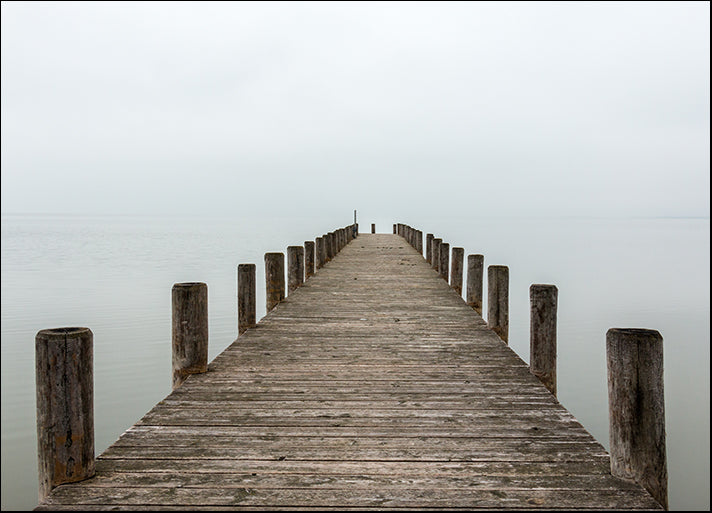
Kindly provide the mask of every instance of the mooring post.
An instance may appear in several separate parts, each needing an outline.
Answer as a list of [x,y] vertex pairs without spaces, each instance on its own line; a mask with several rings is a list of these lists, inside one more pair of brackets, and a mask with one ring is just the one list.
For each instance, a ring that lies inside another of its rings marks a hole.
[[530,289],[530,370],[546,387],[553,395],[557,395],[556,365],[557,359],[557,302],[558,290],[555,285],[541,284],[531,284]]
[[207,372],[208,344],[208,297],[207,284],[200,282],[174,283],[172,290],[172,386],[174,390],[178,387],[192,374]]
[[440,257],[440,244],[443,240],[440,238],[433,238],[431,249],[432,252],[431,257],[431,266],[435,271],[439,273],[440,269],[440,263],[439,265]]
[[371,233],[374,234],[376,233],[375,229],[375,225],[373,222],[371,225]]
[[460,247],[452,247],[452,257],[450,283],[452,288],[457,292],[459,296],[462,296],[463,272],[464,248]]
[[326,256],[325,261],[328,262],[333,258],[334,254],[333,241],[332,232],[330,232],[325,235],[325,244]]
[[292,293],[304,283],[304,250],[303,246],[288,246],[287,251],[288,281],[288,295]]
[[609,409],[609,427],[611,475],[638,482],[667,510],[668,506],[668,481],[666,457],[663,364],[663,338],[657,330],[625,328],[612,328],[607,331],[606,338]]
[[431,233],[427,233],[426,236],[426,244],[425,257],[426,261],[430,264],[431,263],[432,255],[432,248],[433,234]]
[[41,330],[36,334],[35,345],[36,410],[38,458],[39,500],[43,501],[53,488],[62,484],[75,482],[90,478],[95,474],[93,395],[93,334],[88,327],[67,327]]
[[322,249],[322,266],[326,264],[328,262],[329,246],[329,239],[328,234],[324,234],[322,237],[323,242]]
[[305,260],[304,258],[305,266],[305,279],[307,279],[315,274],[315,245],[314,241],[305,241],[304,246]]
[[238,305],[238,335],[250,328],[256,326],[256,264],[238,264],[237,287],[238,295],[237,299]]
[[484,263],[484,256],[479,253],[474,255],[468,255],[467,283],[466,292],[466,303],[470,306],[481,316],[483,312],[482,307],[483,301],[483,285]]
[[449,256],[450,250],[449,243],[441,242],[439,245],[439,272],[441,277],[447,282],[449,281]]
[[322,237],[316,237],[315,242],[315,258],[316,260],[315,265],[316,269],[320,269],[323,265],[324,242]]
[[277,252],[266,253],[264,257],[265,265],[266,291],[266,311],[269,312],[280,302],[285,298],[285,281],[284,258],[284,253]]
[[503,265],[493,265],[488,267],[488,326],[506,343],[508,343],[508,298],[509,276],[508,267]]

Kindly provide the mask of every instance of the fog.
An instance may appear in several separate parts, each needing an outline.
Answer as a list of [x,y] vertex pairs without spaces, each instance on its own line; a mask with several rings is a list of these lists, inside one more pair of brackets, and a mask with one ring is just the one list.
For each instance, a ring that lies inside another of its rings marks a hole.
[[405,222],[423,212],[454,216],[709,216],[709,56],[709,2],[538,2],[296,3],[236,2],[2,2],[2,213],[250,215],[352,215],[353,208]]

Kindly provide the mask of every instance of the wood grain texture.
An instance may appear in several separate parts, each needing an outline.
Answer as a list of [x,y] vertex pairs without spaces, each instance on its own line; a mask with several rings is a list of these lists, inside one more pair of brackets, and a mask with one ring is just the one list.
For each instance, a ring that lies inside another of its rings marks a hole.
[[98,510],[103,509],[275,510],[520,509],[654,509],[660,507],[641,486],[610,475],[608,453],[530,372],[528,367],[402,236],[390,234],[361,234],[209,364],[206,374],[194,375],[139,420],[97,459],[95,478],[56,489],[38,509]]

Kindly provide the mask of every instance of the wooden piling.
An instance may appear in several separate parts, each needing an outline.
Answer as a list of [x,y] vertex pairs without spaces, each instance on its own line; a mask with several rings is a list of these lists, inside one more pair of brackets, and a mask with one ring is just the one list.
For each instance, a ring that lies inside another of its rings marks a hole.
[[314,275],[315,273],[315,245],[314,241],[304,241],[304,252],[305,256],[304,260],[305,266],[305,280]]
[[304,283],[304,250],[303,246],[289,246],[287,249],[288,283],[288,294],[291,294]]
[[508,298],[509,276],[508,267],[503,265],[493,265],[488,267],[488,326],[506,343],[508,343]]
[[328,232],[330,233],[325,234],[325,245],[326,255],[325,262],[330,262],[334,255],[333,238],[333,232]]
[[422,257],[423,251],[423,235],[421,230],[417,230],[416,233],[416,249]]
[[557,396],[557,377],[556,373],[557,351],[557,302],[558,290],[556,286],[545,284],[531,284],[530,289],[530,370],[546,387],[553,395]]
[[426,244],[425,257],[426,261],[430,264],[431,263],[432,255],[432,248],[433,234],[431,233],[427,233],[426,236]]
[[284,259],[284,253],[278,252],[266,253],[264,257],[265,263],[266,293],[266,311],[269,312],[280,302],[285,298],[285,282]]
[[432,242],[431,251],[431,267],[439,273],[440,269],[440,245],[443,239],[439,238],[433,238]]
[[248,329],[256,326],[256,264],[238,264],[237,285],[238,319],[238,335],[243,333]]
[[207,284],[200,282],[175,283],[172,289],[172,387],[175,391],[191,374],[207,372],[208,344],[208,297]]
[[393,234],[397,234],[397,225],[395,224],[393,224]]
[[663,339],[658,331],[645,329],[611,328],[606,335],[608,378],[610,457],[612,475],[637,482],[643,486],[664,508],[668,510],[668,483],[666,456],[663,366]]
[[441,242],[439,245],[439,272],[441,277],[447,282],[449,281],[449,258],[450,250],[449,243]]
[[375,225],[373,222],[371,225],[371,233],[374,234],[376,233],[375,229]]
[[95,475],[93,396],[93,334],[88,327],[69,327],[42,330],[37,333],[35,341],[36,375],[36,408],[39,484],[39,500],[43,501],[52,489],[62,484],[80,481]]
[[315,242],[315,248],[316,270],[320,269],[324,263],[324,256],[325,250],[324,245],[324,241],[323,237],[316,237]]
[[474,255],[468,255],[467,270],[466,303],[470,306],[481,316],[483,312],[483,285],[484,263],[484,256],[479,253]]
[[452,258],[451,267],[450,286],[462,297],[463,271],[464,248],[460,247],[452,247]]

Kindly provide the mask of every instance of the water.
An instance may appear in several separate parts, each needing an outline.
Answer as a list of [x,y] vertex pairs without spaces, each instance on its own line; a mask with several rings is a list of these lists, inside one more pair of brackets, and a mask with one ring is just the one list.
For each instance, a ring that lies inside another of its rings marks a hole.
[[[88,326],[94,334],[96,454],[102,453],[116,438],[170,392],[171,287],[176,282],[201,281],[208,283],[210,326],[210,360],[236,338],[236,270],[238,263],[257,263],[258,283],[263,283],[263,253],[300,244],[351,222],[350,212],[341,219],[206,219],[183,219],[152,217],[2,216],[2,509],[32,509],[37,503],[34,360],[34,337],[40,329],[67,326]],[[510,346],[527,362],[529,350],[529,284],[554,283],[559,289],[558,334],[558,398],[608,450],[608,423],[604,333],[611,327],[641,327],[659,330],[665,343],[665,393],[670,506],[673,510],[709,510],[709,498],[709,296],[710,243],[709,219],[428,219],[361,219],[361,231],[370,231],[370,223],[375,221],[379,232],[391,232],[392,222],[404,222],[473,253],[485,254],[485,265],[502,264],[510,267]],[[257,286],[258,318],[264,315],[264,289]]]

